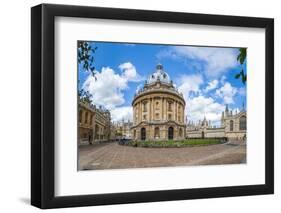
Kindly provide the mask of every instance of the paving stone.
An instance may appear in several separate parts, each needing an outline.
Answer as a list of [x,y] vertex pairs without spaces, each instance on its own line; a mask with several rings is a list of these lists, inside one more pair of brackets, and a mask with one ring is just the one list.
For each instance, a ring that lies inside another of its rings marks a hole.
[[229,144],[223,144],[203,146],[194,147],[172,148],[153,148],[133,147],[121,145],[115,142],[116,143],[110,143],[82,146],[79,147],[79,161],[78,170],[88,170],[111,169],[139,168],[158,167],[163,167],[205,165],[234,164],[246,163],[246,145],[242,144],[233,146]]

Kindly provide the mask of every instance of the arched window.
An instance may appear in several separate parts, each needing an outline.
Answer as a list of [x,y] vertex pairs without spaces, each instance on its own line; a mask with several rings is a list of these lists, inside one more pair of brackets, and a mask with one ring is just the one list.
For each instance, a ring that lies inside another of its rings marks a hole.
[[233,131],[233,120],[230,120],[230,131]]
[[147,102],[144,102],[143,105],[143,112],[147,112]]
[[168,102],[168,111],[172,111],[172,102]]
[[173,140],[173,136],[174,132],[173,134],[174,130],[173,127],[169,127],[168,130],[168,138],[169,140]]
[[239,120],[239,129],[242,130],[246,130],[246,116],[241,116]]
[[159,117],[159,113],[157,113],[156,112],[155,117],[158,121],[160,118]]
[[160,136],[160,132],[159,127],[156,127],[154,131],[154,136],[155,138],[159,138]]
[[141,128],[141,140],[146,140],[146,129],[145,128]]
[[201,138],[205,138],[205,134],[204,131],[202,131],[201,136]]
[[143,115],[143,120],[146,120],[146,115]]
[[168,114],[168,120],[172,120],[172,115],[170,114]]
[[159,103],[160,102],[156,101],[156,109],[159,109]]

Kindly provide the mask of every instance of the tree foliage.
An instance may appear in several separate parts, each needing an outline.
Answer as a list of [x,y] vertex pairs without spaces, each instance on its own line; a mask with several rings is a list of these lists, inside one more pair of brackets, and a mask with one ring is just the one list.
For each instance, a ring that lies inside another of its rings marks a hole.
[[82,89],[81,90],[80,89],[78,93],[80,101],[91,104],[91,100],[92,96],[89,92]]
[[98,47],[93,47],[91,43],[87,41],[78,41],[78,63],[81,64],[84,70],[85,71],[89,71],[91,72],[94,77],[95,75],[94,58],[92,54],[96,52],[97,48]]
[[[247,52],[246,48],[239,48],[239,53],[237,57],[237,61],[239,61],[241,65],[243,65],[245,61],[247,56]],[[246,84],[247,78],[247,74],[245,73],[243,67],[240,72],[235,75],[236,80],[237,79],[241,78],[242,83],[245,84]]]
[[247,79],[247,75],[245,74],[243,69],[241,69],[241,71],[235,75],[236,80],[237,79],[241,78],[243,84],[245,84]]
[[239,56],[238,54],[237,59],[240,63],[241,64],[243,64],[245,62],[247,54],[246,52],[246,48],[239,48]]
[[[95,74],[94,59],[93,54],[96,52],[97,48],[98,47],[93,47],[93,44],[87,41],[78,41],[78,61],[79,65],[82,65],[82,67],[85,72],[89,72],[89,70],[95,79],[96,79]],[[91,104],[91,100],[92,96],[89,92],[82,89],[78,91],[78,93],[80,101],[85,102]]]

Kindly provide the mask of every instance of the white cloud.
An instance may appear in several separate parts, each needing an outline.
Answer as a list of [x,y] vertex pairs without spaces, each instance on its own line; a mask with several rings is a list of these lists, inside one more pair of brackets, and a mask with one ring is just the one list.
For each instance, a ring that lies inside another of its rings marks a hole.
[[220,83],[223,84],[224,84],[226,80],[226,76],[223,75],[220,79]]
[[212,81],[208,83],[208,84],[204,91],[207,92],[208,92],[217,88],[218,86],[218,82],[219,84],[218,79],[217,81],[216,79]]
[[[212,121],[212,123],[217,125],[220,123],[221,113],[224,109],[223,105],[216,102],[213,98],[209,97],[204,97],[201,93],[200,87],[203,85],[204,81],[202,76],[198,74],[194,75],[183,75],[178,81],[179,85],[178,90],[183,93],[186,102],[186,106],[185,113],[187,116],[188,120],[192,120],[193,122],[197,122],[203,119],[205,114],[207,119]],[[217,80],[209,83],[209,89],[214,89],[218,84]]]
[[137,82],[144,80],[143,79],[137,72],[135,67],[132,63],[128,62],[124,62],[126,63],[121,64],[118,66],[119,68],[122,72],[123,79],[124,78],[128,80],[128,81],[132,81]]
[[142,84],[139,84],[137,87],[135,92],[138,93],[141,89],[143,86]]
[[156,54],[157,61],[158,60],[160,60],[164,58],[169,58],[175,60],[182,60],[182,58],[177,52],[173,51],[170,49],[164,49],[162,50]]
[[186,99],[190,97],[191,92],[198,93],[196,94],[200,93],[200,87],[203,83],[203,79],[201,75],[197,74],[193,74],[195,75],[183,75],[177,80],[177,84],[180,86],[178,88],[179,92],[183,93],[183,94]]
[[237,88],[230,86],[232,85],[228,82],[226,82],[222,87],[216,90],[216,95],[224,100],[224,103],[229,104],[234,103],[233,98],[237,93],[238,92]]
[[228,71],[228,69],[232,68],[238,65],[237,58],[238,53],[236,49],[232,48],[226,48],[204,47],[182,46],[171,47],[169,50],[163,50],[162,52],[158,53],[157,57],[161,58],[165,58],[169,57],[169,58],[178,60],[180,58],[185,58],[193,60],[197,60],[204,63],[204,68],[203,70],[206,76],[211,78],[215,78],[220,76]]
[[92,96],[92,100],[93,104],[100,105],[104,106],[105,108],[110,109],[114,108],[114,107],[122,104],[125,102],[123,93],[121,91],[127,88],[127,80],[121,76],[115,73],[114,70],[108,67],[103,67],[101,71],[102,72],[97,72],[95,76],[96,80],[90,73],[85,81],[82,86],[82,89],[89,92]]
[[131,106],[122,106],[124,107],[119,107],[111,110],[111,115],[112,121],[116,122],[117,121],[121,121],[123,118],[126,122],[128,120],[132,121],[133,117],[133,110]]
[[[192,98],[187,101],[186,112],[187,117],[189,121],[194,121],[192,122],[197,123],[200,119],[201,121],[204,119],[204,115],[208,121],[210,120],[212,125],[219,126],[221,125],[221,115],[222,113],[225,109],[225,105],[222,104],[217,102],[212,98],[210,97],[206,97],[202,95],[199,95],[199,96]],[[240,112],[239,108],[232,108],[234,109],[229,108],[229,110],[233,112],[233,114],[239,113]]]
[[123,92],[128,88],[128,83],[131,81],[136,81],[139,79],[139,75],[136,70],[135,66],[129,62],[124,63],[119,65],[119,67],[123,74],[118,74],[112,69],[108,67],[103,67],[100,72],[97,71],[94,78],[90,73],[81,88],[89,92],[92,96],[92,100],[93,104],[97,105],[101,105],[110,110],[114,109],[119,106],[125,103],[124,94]]
[[201,122],[205,115],[206,119],[212,121],[212,124],[218,125],[220,122],[222,110],[223,112],[225,108],[222,104],[217,103],[213,98],[209,97],[205,97],[201,95],[196,97],[195,97],[187,101],[186,111],[187,117],[188,115],[188,120],[193,120],[191,121],[198,122],[196,121],[201,120]]
[[244,96],[246,96],[246,88],[245,87],[241,87],[241,89],[240,87],[238,91],[239,95]]

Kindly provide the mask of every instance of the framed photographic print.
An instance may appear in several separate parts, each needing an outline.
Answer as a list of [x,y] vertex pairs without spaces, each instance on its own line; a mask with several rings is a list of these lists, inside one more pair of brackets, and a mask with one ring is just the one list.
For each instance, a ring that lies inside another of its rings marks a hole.
[[176,200],[267,194],[274,193],[274,20],[269,18],[262,18],[138,10],[42,4],[31,8],[31,77],[32,112],[31,169],[31,204],[40,208],[52,208]]

